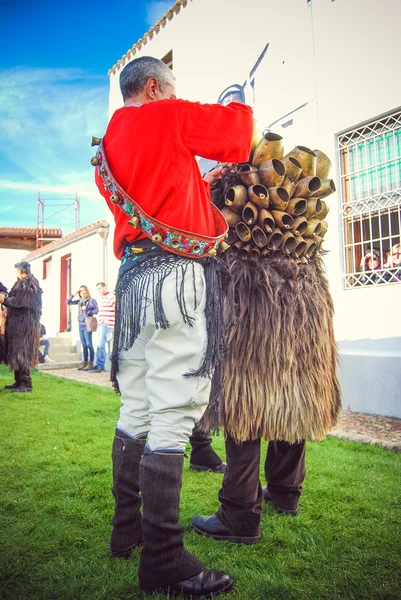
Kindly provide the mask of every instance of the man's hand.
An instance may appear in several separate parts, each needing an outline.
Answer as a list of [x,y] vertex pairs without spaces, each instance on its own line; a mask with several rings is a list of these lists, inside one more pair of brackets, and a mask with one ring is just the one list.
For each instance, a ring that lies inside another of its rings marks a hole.
[[210,184],[217,179],[221,179],[223,168],[224,167],[220,166],[206,173],[203,177],[204,181],[208,182]]

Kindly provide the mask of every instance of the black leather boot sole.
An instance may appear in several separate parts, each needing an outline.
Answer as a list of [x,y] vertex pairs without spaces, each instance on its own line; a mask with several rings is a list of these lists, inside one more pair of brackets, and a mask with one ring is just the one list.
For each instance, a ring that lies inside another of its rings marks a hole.
[[223,572],[206,568],[198,574],[184,581],[161,585],[157,585],[141,584],[142,591],[147,594],[152,594],[156,592],[169,594],[171,596],[179,596],[185,598],[194,598],[198,597],[207,598],[232,591],[235,584],[233,579],[227,574]]
[[262,488],[262,492],[263,498],[264,501],[272,506],[276,511],[277,512],[281,514],[285,514],[293,516],[295,516],[299,513],[298,509],[289,509],[281,507],[274,503],[271,497],[267,488],[265,487],[266,488]]
[[215,514],[211,516],[197,516],[192,519],[192,527],[196,533],[210,537],[217,540],[226,541],[243,544],[254,544],[260,541],[261,537],[260,534],[253,536],[236,535],[226,527],[223,524]]
[[222,474],[224,474],[226,470],[226,463],[221,463],[220,465],[214,466],[204,466],[192,464],[190,464],[190,468],[191,470],[207,472],[207,471]]

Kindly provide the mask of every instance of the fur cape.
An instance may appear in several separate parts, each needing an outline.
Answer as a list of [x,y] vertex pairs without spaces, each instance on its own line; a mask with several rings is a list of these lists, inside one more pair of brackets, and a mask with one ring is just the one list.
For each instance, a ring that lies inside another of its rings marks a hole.
[[5,361],[11,370],[28,369],[37,364],[38,356],[40,321],[42,306],[42,291],[37,280],[31,273],[22,279],[17,280],[3,304],[7,309],[7,314],[5,330]]
[[[337,352],[333,329],[333,305],[320,254],[316,255],[305,264],[280,252],[273,252],[264,258],[242,260],[232,247],[223,255],[230,274],[225,303],[226,353],[224,363],[223,390],[213,384],[211,404],[219,402],[221,424],[235,441],[247,441],[262,438],[270,440],[283,440],[292,443],[305,439],[321,440],[335,424],[341,411],[341,393],[336,374]],[[213,200],[221,206],[221,193],[216,193]]]
[[[0,363],[3,363],[5,360],[5,327],[6,309],[0,304]],[[0,293],[7,293],[8,291],[6,287],[0,282]]]

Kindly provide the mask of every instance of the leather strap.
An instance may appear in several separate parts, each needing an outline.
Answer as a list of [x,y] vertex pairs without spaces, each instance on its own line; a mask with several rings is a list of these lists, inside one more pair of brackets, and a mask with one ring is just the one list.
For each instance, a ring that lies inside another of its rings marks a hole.
[[103,182],[104,189],[110,193],[109,201],[118,206],[129,218],[128,223],[133,227],[140,230],[156,244],[165,250],[188,258],[197,259],[216,256],[218,252],[223,252],[229,247],[225,242],[227,237],[228,225],[222,213],[211,203],[211,207],[217,231],[221,233],[215,237],[206,236],[178,229],[160,222],[147,214],[122,188],[115,179],[108,164],[102,140],[100,140],[99,148],[96,155],[91,161],[92,165],[96,167]]

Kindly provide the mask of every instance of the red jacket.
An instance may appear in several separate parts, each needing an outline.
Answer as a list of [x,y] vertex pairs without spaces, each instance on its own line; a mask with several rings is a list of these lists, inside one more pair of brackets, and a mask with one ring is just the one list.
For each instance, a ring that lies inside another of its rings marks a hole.
[[[227,106],[202,104],[173,99],[152,102],[144,105],[123,107],[115,112],[108,126],[103,142],[109,166],[118,183],[143,209],[147,214],[168,225],[191,232],[215,237],[216,232],[211,210],[209,184],[203,181],[195,156],[199,156],[222,162],[244,162],[248,161],[253,131],[253,115],[251,107],[238,103],[232,103]],[[96,171],[96,183],[114,215],[116,226],[114,244],[115,255],[120,258],[126,243],[147,236],[127,224],[128,217],[117,207],[108,201],[109,193],[104,190],[101,180]]]

